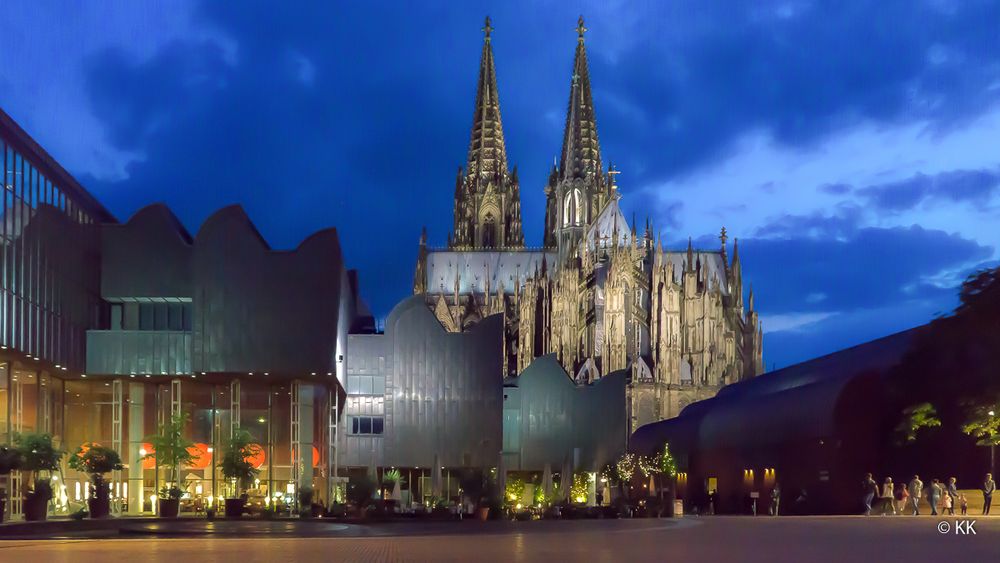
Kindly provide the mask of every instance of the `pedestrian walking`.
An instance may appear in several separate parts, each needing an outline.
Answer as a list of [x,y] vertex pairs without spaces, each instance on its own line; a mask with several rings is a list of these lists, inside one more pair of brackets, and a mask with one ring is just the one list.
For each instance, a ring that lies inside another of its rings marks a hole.
[[928,489],[928,501],[931,507],[931,515],[938,515],[937,509],[943,493],[943,490],[938,480],[933,478],[931,486]]
[[867,473],[862,484],[863,488],[863,501],[865,509],[865,515],[870,517],[872,509],[872,503],[878,492],[878,486],[871,473]]
[[958,498],[959,494],[957,488],[957,479],[954,477],[950,477],[946,489],[946,496],[948,497],[948,501],[946,504],[950,515],[955,515],[955,505],[958,504]]
[[890,477],[886,477],[883,484],[881,497],[880,499],[882,516],[886,515],[887,510],[890,511],[894,516],[896,512],[894,503],[895,499],[894,490],[894,485]]
[[968,503],[966,496],[962,493],[960,496],[960,501],[961,515],[965,516],[967,515]]
[[901,483],[898,489],[897,497],[898,503],[898,513],[903,514],[908,503],[909,495],[908,487],[906,483]]
[[992,496],[996,489],[996,485],[994,481],[991,473],[987,473],[983,485],[982,490],[984,498],[983,513],[985,515],[989,515],[992,501]]
[[776,482],[773,488],[772,487],[770,498],[771,502],[769,511],[772,516],[776,516],[779,514],[780,494],[780,485]]
[[919,502],[922,495],[923,487],[923,482],[919,479],[919,475],[915,475],[909,484],[909,489],[910,501],[912,505],[912,515],[919,515]]

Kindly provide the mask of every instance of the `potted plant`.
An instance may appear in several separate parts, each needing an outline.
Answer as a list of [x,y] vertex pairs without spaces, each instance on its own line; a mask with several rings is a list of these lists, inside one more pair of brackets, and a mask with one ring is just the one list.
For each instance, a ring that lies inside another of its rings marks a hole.
[[395,492],[395,488],[404,482],[401,472],[394,468],[383,472],[382,483],[382,497],[385,501],[387,511],[394,514],[398,499],[393,496]]
[[6,476],[4,488],[0,488],[0,523],[3,523],[7,496],[6,485],[9,481],[9,474],[13,471],[19,470],[23,461],[20,452],[15,448],[8,445],[2,445],[0,448],[0,476]]
[[484,476],[481,471],[469,469],[463,472],[459,482],[462,493],[467,498],[474,508],[477,517],[480,521],[484,521],[488,519],[490,511],[490,506],[488,501],[484,498],[485,482]]
[[174,518],[179,514],[179,501],[183,492],[177,485],[180,481],[180,468],[191,465],[197,457],[188,450],[195,444],[184,436],[184,428],[188,419],[186,415],[180,414],[171,417],[170,421],[160,426],[157,434],[146,438],[152,447],[152,451],[143,456],[143,460],[151,458],[156,460],[157,464],[165,468],[167,484],[158,491],[158,512],[160,517]]
[[359,517],[363,518],[366,514],[366,508],[370,503],[375,492],[376,485],[368,475],[361,475],[356,477],[352,476],[349,480],[347,488],[347,495],[348,499],[354,506],[358,513]]
[[315,495],[314,490],[310,487],[301,487],[298,492],[299,506],[299,514],[301,518],[311,518],[319,515],[313,508],[313,499]]
[[258,473],[249,460],[260,453],[260,446],[253,442],[253,436],[245,429],[236,429],[225,445],[220,465],[220,469],[224,477],[233,483],[232,492],[225,500],[225,514],[227,518],[240,518],[244,510],[246,499],[242,494],[250,485]]
[[124,469],[119,454],[113,449],[94,444],[88,447],[80,447],[69,460],[69,466],[73,469],[90,475],[92,482],[91,493],[88,497],[88,510],[91,518],[104,518],[110,514],[110,492],[104,477],[109,472]]
[[[16,435],[14,441],[20,456],[22,469],[27,472],[24,480],[31,484],[24,497],[24,514],[26,520],[33,521],[46,519],[48,502],[53,498],[53,492],[50,481],[51,472],[58,469],[63,453],[54,446],[51,435],[42,432]],[[47,472],[46,476],[42,477],[42,472]]]

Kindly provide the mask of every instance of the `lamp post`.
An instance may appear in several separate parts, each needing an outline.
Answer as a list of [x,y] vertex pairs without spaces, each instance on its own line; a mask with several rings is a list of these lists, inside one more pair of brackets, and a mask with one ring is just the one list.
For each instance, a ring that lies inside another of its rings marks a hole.
[[[995,458],[994,454],[995,452],[995,447],[996,437],[992,436],[990,448],[990,470],[991,474],[995,472],[994,462]],[[991,410],[987,413],[991,419],[991,423],[994,416],[995,416],[995,410]],[[992,427],[992,423],[990,426]]]

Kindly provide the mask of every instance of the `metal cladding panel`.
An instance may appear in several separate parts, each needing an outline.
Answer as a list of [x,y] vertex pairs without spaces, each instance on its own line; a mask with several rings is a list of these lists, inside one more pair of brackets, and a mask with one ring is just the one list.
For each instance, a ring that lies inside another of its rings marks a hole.
[[386,347],[391,351],[391,360],[386,363],[386,401],[385,464],[403,467],[428,467],[434,463],[435,455],[445,467],[482,467],[495,465],[502,445],[501,421],[502,413],[502,319],[499,315],[486,318],[467,333],[447,333],[419,295],[397,305],[386,322]]
[[[520,459],[518,466],[510,469],[542,470],[547,463],[560,468],[567,459],[579,461],[576,469],[596,471],[616,458],[625,449],[626,431],[625,391],[626,375],[624,371],[614,372],[589,385],[577,385],[572,382],[554,356],[550,354],[536,359],[517,377],[507,381],[518,388],[521,416],[519,451],[507,458],[513,460]],[[579,457],[574,453],[579,449]]]
[[132,374],[171,375],[191,373],[191,352],[192,336],[190,332],[178,331],[100,331],[92,330],[87,332],[87,373],[98,375],[125,375]]
[[154,204],[141,209],[124,224],[108,224],[101,227],[102,248],[101,265],[102,269],[101,292],[103,298],[111,300],[123,298],[191,298],[193,293],[191,262],[192,250],[190,237],[170,210],[164,204]]
[[260,236],[240,207],[228,207],[217,212],[205,222],[194,240],[193,267],[193,331],[194,335],[193,366],[196,371],[217,372],[240,372],[265,371],[284,374],[339,373],[339,356],[345,354],[348,324],[339,318],[345,310],[352,319],[356,301],[351,293],[336,232],[330,229],[313,234],[292,251],[272,251]]

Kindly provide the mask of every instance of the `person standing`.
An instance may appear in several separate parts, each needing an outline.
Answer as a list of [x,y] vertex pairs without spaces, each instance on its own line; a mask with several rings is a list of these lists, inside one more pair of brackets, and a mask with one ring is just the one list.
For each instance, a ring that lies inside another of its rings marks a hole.
[[919,479],[919,475],[915,475],[909,484],[910,501],[912,505],[913,515],[919,515],[919,503],[923,489],[923,482]]
[[984,498],[983,515],[989,515],[991,506],[992,496],[996,489],[996,485],[994,481],[991,473],[987,473],[983,485],[982,490]]
[[872,503],[878,492],[878,486],[871,473],[867,473],[863,482],[863,499],[865,510],[865,515],[870,517],[872,509]]
[[928,501],[931,507],[931,515],[938,515],[937,508],[939,502],[940,502],[943,490],[937,479],[933,479],[931,485],[928,490]]
[[886,477],[882,488],[882,492],[880,500],[881,505],[881,514],[885,516],[888,508],[894,516],[896,514],[894,502],[894,485],[890,477]]
[[778,483],[775,484],[771,491],[771,496],[770,511],[769,511],[772,516],[778,516],[779,512],[780,494],[780,487]]
[[946,493],[949,498],[949,501],[947,505],[950,516],[955,514],[954,508],[958,501],[957,479],[955,477],[951,477],[948,481],[946,489]]

